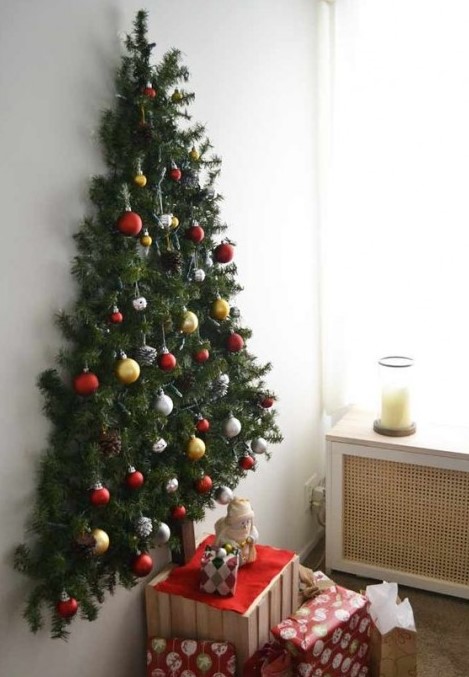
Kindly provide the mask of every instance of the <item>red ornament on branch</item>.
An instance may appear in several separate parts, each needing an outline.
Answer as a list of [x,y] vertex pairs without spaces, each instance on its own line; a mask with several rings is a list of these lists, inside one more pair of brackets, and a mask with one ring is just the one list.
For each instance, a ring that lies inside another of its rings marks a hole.
[[227,242],[223,242],[215,248],[214,255],[215,261],[219,263],[227,263],[231,261],[234,257],[234,246]]
[[99,386],[99,381],[96,375],[88,370],[84,370],[83,372],[74,378],[73,383],[73,387],[76,393],[81,396],[89,396],[93,394],[98,390]]
[[199,433],[203,433],[207,432],[210,428],[210,422],[205,418],[199,418],[196,423],[196,428]]
[[248,454],[243,456],[239,459],[239,466],[245,470],[249,470],[252,469],[255,464],[255,461],[253,457]]
[[130,211],[125,211],[119,218],[117,222],[117,227],[119,231],[123,234],[127,236],[135,236],[139,234],[141,230],[143,225],[141,217],[137,213]]
[[202,227],[197,223],[193,223],[185,232],[186,238],[190,240],[195,244],[199,244],[205,238],[205,233]]
[[110,494],[109,490],[105,487],[103,487],[101,483],[97,483],[93,488],[90,494],[90,501],[93,506],[98,507],[102,507],[108,504],[110,499]]
[[143,94],[148,97],[152,99],[156,97],[156,89],[150,84],[152,83],[147,83],[146,87],[143,90]]
[[57,602],[56,606],[56,610],[59,616],[65,619],[73,617],[77,613],[78,607],[78,603],[76,599],[72,597],[70,597],[65,593],[63,593],[62,598]]
[[179,169],[175,163],[172,163],[171,169],[170,170],[169,175],[172,180],[177,182],[181,180],[182,174],[181,170]]
[[146,553],[139,553],[133,560],[131,566],[133,573],[138,577],[145,577],[152,571],[153,567],[153,561],[151,557]]
[[226,339],[226,345],[227,349],[231,352],[239,352],[244,346],[244,341],[241,335],[233,331]]
[[119,324],[123,322],[123,315],[116,306],[115,306],[109,318],[110,322],[114,324]]
[[201,364],[205,362],[209,359],[209,353],[208,349],[204,348],[203,348],[196,350],[193,354],[193,358],[197,363]]
[[260,402],[260,406],[263,408],[267,409],[272,407],[275,401],[274,397],[268,395],[263,397]]
[[128,471],[128,473],[125,479],[125,483],[129,489],[134,490],[140,489],[144,483],[144,476],[141,472],[136,470],[135,468],[131,466]]
[[171,509],[171,515],[173,519],[183,519],[186,515],[186,509],[183,505],[179,505],[174,507]]
[[162,371],[169,372],[173,370],[176,366],[177,362],[175,356],[166,349],[165,348],[159,356],[158,355],[157,362],[159,367]]
[[195,482],[196,491],[199,493],[206,493],[210,491],[212,489],[213,483],[212,479],[207,475],[205,475],[199,479]]

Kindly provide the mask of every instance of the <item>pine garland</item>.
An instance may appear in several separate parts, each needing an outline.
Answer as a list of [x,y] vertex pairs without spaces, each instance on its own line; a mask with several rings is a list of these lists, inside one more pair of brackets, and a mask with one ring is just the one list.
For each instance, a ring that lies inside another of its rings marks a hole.
[[[44,607],[51,611],[51,636],[65,639],[77,606],[80,616],[93,621],[106,594],[120,585],[130,589],[147,572],[137,558],[168,539],[167,524],[175,507],[185,506],[189,520],[200,520],[214,504],[215,488],[223,486],[233,489],[246,472],[239,463],[257,437],[276,444],[282,439],[275,422],[276,410],[259,405],[267,392],[264,380],[272,365],[259,363],[245,346],[252,334],[235,312],[222,319],[212,317],[211,306],[218,297],[230,303],[240,289],[235,262],[218,263],[212,258],[226,228],[220,217],[221,196],[213,188],[221,166],[202,125],[192,123],[188,108],[195,95],[185,88],[190,76],[178,50],[172,48],[155,66],[150,59],[155,45],[147,40],[147,12],[138,11],[116,79],[116,107],[103,113],[99,136],[108,172],[92,179],[89,193],[92,209],[75,236],[77,251],[71,270],[78,289],[72,309],[57,314],[56,321],[67,343],[58,354],[56,368],[46,369],[37,380],[44,397],[44,412],[54,426],[39,467],[36,501],[30,523],[31,543],[17,547],[14,566],[36,582],[23,612],[33,632],[42,627]],[[153,359],[138,361],[146,345],[171,352],[177,360],[174,370],[163,371]],[[130,210],[141,217],[144,230],[133,236],[123,234],[118,227],[119,218]],[[138,364],[140,375],[132,382],[123,381],[115,372],[124,355]],[[100,384],[91,395],[78,394],[75,378],[84,373],[95,374]],[[192,435],[205,442],[206,452],[196,460],[185,453]],[[224,423],[231,414],[241,421],[241,433],[230,439],[224,433]],[[89,501],[92,488],[103,487],[110,491],[110,501],[100,506]],[[144,486],[134,490],[125,481],[131,467],[144,474]],[[225,341],[232,330],[244,339],[244,348],[230,353]],[[198,244],[187,238],[186,231],[195,221],[203,227],[205,237]],[[167,416],[154,405],[162,393],[173,400],[173,411]],[[193,331],[180,331],[185,312],[194,312],[199,326]],[[213,491],[198,493],[195,482],[206,474],[213,480]],[[209,431],[197,434],[195,425],[200,415],[210,421]],[[178,480],[178,490],[169,494],[165,486],[172,477]],[[135,299],[143,297],[148,305],[141,312],[135,309]],[[204,347],[210,356],[205,362],[194,357]],[[150,247],[141,245],[143,231],[151,237]],[[155,443],[163,438],[168,446],[156,453]],[[123,318],[114,324],[110,318],[116,308]],[[176,537],[169,536],[168,547],[179,548]],[[203,271],[203,282],[194,279],[194,270]],[[180,180],[171,178],[172,169],[180,169]],[[137,175],[147,178],[144,186],[135,181]],[[165,215],[169,215],[171,226],[162,227]],[[215,385],[222,374],[222,387]]]

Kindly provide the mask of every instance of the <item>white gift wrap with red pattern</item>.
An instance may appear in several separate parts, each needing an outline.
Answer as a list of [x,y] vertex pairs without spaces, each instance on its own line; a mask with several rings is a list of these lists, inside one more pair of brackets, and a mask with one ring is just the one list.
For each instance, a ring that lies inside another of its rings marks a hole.
[[304,604],[292,615],[270,630],[273,636],[287,648],[293,656],[295,673],[303,677],[365,677],[369,674],[368,663],[370,624],[366,598],[362,595],[333,584],[332,586]]
[[201,560],[200,589],[205,592],[212,594],[217,593],[223,596],[234,595],[236,588],[239,565],[239,554],[229,553],[221,557],[217,553],[218,549],[207,548],[204,553]]

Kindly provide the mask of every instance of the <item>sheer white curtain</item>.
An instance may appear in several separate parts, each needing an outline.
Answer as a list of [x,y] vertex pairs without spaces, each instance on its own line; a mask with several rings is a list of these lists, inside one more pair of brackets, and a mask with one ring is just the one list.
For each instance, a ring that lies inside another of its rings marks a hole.
[[323,116],[330,112],[332,148],[328,165],[327,123],[319,121],[323,147],[321,162],[323,175],[321,215],[323,387],[325,408],[329,413],[350,402],[374,407],[378,391],[376,362],[380,356],[401,354],[416,358],[416,416],[436,422],[469,423],[469,2],[461,0],[446,3],[439,0],[341,0],[331,3],[322,2],[324,42],[319,83]]

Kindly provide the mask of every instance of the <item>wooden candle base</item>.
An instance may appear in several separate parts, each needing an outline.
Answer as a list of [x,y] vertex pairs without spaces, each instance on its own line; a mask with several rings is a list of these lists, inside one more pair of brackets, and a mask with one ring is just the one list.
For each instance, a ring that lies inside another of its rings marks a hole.
[[383,427],[381,423],[380,419],[376,419],[373,424],[373,430],[379,434],[396,437],[402,437],[414,434],[416,431],[416,424],[414,421],[408,428],[398,429],[394,429]]

